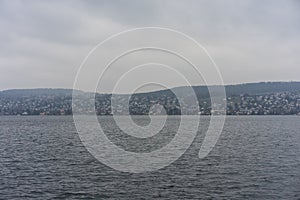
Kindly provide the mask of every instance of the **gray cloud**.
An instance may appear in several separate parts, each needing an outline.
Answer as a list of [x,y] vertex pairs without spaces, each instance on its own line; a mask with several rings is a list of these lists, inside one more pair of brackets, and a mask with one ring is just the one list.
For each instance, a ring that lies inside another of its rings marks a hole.
[[[275,80],[299,80],[300,66],[300,24],[299,1],[295,0],[279,1],[268,1],[251,0],[241,1],[235,0],[223,1],[219,0],[205,1],[147,1],[143,0],[129,1],[16,1],[0,1],[0,90],[11,88],[51,87],[72,87],[75,75],[82,60],[95,45],[115,33],[131,28],[146,26],[155,26],[166,27],[181,31],[190,35],[205,46],[220,67],[225,83],[233,83]],[[111,52],[117,46],[112,46],[106,52]]]

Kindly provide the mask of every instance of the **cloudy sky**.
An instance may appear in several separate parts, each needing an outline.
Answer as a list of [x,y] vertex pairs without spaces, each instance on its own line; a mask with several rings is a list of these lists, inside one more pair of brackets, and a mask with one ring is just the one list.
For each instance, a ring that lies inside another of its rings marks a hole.
[[[300,67],[300,1],[294,0],[264,0],[241,0],[178,1],[174,0],[158,1],[153,0],[103,1],[34,1],[0,0],[0,89],[49,87],[54,88],[72,88],[77,71],[82,61],[93,47],[113,34],[132,28],[150,26],[171,28],[188,34],[204,46],[218,65],[225,84],[264,81],[299,81]],[[111,46],[112,50],[118,46]],[[117,65],[115,70],[119,70]]]

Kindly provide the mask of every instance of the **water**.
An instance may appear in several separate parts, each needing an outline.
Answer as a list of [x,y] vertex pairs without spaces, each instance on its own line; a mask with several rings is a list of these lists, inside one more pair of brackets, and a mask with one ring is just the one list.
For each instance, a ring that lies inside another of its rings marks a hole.
[[[203,121],[197,137],[192,145],[180,159],[167,167],[157,171],[140,174],[133,174],[116,171],[102,164],[91,156],[83,146],[76,131],[72,118],[68,116],[30,116],[26,117],[0,117],[0,199],[122,199],[150,199],[154,198],[167,199],[242,199],[300,199],[300,116],[274,116],[228,117],[225,124],[224,130],[216,146],[207,158],[200,160],[197,156],[207,124],[208,118]],[[151,145],[145,145],[145,141],[131,141],[116,128],[110,117],[100,117],[101,124],[109,130],[108,137],[118,145],[132,151],[150,151],[160,147],[170,140],[174,134],[174,127],[178,126],[176,117],[171,117],[163,134],[157,139],[151,139]],[[147,123],[147,118],[141,117],[136,120]]]

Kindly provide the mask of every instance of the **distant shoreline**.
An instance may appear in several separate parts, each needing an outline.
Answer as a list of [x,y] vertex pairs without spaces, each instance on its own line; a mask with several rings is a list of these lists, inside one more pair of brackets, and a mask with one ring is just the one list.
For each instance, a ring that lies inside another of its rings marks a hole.
[[[127,115],[126,106],[129,97],[129,111],[130,115],[159,115],[163,114],[172,115],[205,115],[209,116],[213,114],[218,115],[225,114],[220,111],[224,110],[224,105],[220,104],[211,105],[210,95],[208,87],[202,86],[193,86],[193,90],[197,98],[199,109],[189,103],[192,97],[190,88],[184,87],[145,93],[139,93],[130,95],[114,95],[117,100],[117,110],[112,110],[111,102],[112,94],[94,94],[77,91],[76,101],[73,101],[73,91],[70,89],[41,89],[9,90],[0,92],[0,116],[7,115],[13,116],[18,115],[72,115],[74,110],[81,110],[75,113],[89,114],[95,111],[98,116],[113,115],[111,114],[122,115]],[[225,86],[226,97],[219,102],[226,102],[226,115],[300,115],[300,82],[263,82],[259,83],[253,83]],[[158,109],[150,110],[154,105],[158,105],[162,106],[165,113]],[[181,106],[178,99],[173,91],[182,96],[181,102]],[[209,86],[219,90],[220,86]],[[94,102],[95,105],[89,104]]]

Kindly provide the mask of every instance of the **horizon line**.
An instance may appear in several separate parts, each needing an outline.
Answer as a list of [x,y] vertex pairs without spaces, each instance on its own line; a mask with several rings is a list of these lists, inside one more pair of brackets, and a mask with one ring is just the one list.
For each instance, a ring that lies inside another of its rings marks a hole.
[[[277,81],[273,80],[275,81],[263,81],[251,82],[237,83],[233,83],[221,85],[216,84],[208,85],[193,85],[190,87],[201,87],[208,86],[206,87],[225,86],[235,86],[249,84],[269,83],[300,83],[300,80],[294,80],[286,81],[288,80],[281,81]],[[14,90],[36,90],[41,89],[66,90],[77,90],[86,93],[91,93],[106,94],[110,94],[112,93],[102,92],[94,92],[76,89],[72,88],[58,87],[34,87],[30,88],[15,88],[0,90],[0,92],[2,92]],[[176,86],[171,88],[158,90],[152,90],[140,92],[135,93],[135,94],[139,94],[155,92],[167,90],[184,87],[189,87],[191,86],[183,85],[181,86]],[[120,95],[125,95],[130,93],[114,93]]]

